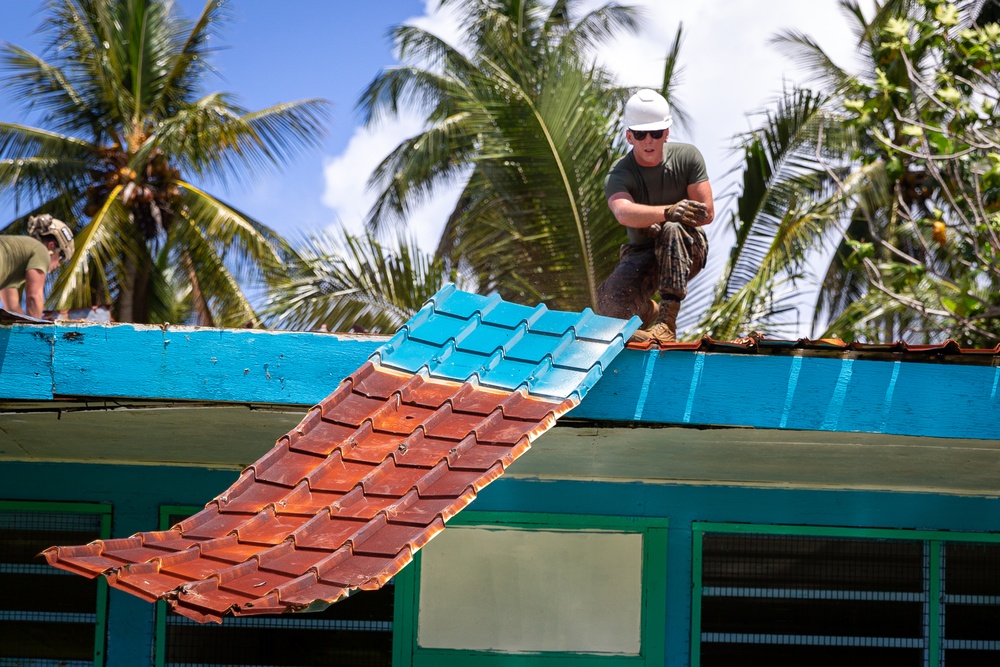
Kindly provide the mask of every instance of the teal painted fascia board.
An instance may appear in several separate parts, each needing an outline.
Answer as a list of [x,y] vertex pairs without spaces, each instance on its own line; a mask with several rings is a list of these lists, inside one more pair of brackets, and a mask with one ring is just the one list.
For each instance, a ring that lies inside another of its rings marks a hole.
[[[866,360],[843,356],[815,356],[624,350],[613,359],[581,404],[569,413],[569,417],[601,421],[732,426],[774,429],[832,431],[996,440],[1000,431],[1000,366]],[[229,329],[57,323],[0,327],[0,399],[41,400],[64,397],[227,402],[306,406],[316,405],[387,342],[389,337]]]
[[52,354],[54,325],[33,325],[31,326],[12,326],[0,327],[0,396],[26,400],[50,400],[53,396],[53,363]]
[[313,333],[127,325],[56,324],[48,325],[19,325],[0,328],[0,398],[18,400],[50,400],[55,397],[113,398],[282,404],[304,406],[317,404],[372,355],[387,338]]
[[381,342],[366,337],[346,338],[325,334],[208,329],[143,327],[123,325],[115,327],[82,327],[55,334],[54,381],[57,392],[64,395],[90,394],[150,399],[173,399],[288,404],[316,404],[327,395],[377,349]]
[[860,360],[847,357],[814,357],[626,350],[615,359],[584,401],[567,416],[595,420],[636,420],[648,423],[741,426],[754,428],[876,433],[954,438],[993,439],[1000,437],[1000,367],[891,361]]

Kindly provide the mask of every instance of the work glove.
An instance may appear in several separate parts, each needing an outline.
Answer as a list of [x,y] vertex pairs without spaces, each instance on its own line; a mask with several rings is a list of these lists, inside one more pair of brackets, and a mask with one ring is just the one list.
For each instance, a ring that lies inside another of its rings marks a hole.
[[677,203],[666,207],[664,211],[665,222],[676,222],[692,226],[697,226],[706,220],[708,215],[708,211],[707,207],[704,203],[688,199],[684,199]]

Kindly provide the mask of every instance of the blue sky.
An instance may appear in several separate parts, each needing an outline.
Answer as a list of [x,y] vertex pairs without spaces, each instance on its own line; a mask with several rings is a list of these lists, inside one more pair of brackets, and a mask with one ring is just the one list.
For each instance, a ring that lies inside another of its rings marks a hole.
[[[407,115],[372,131],[358,127],[353,107],[360,93],[381,68],[396,64],[387,35],[391,26],[413,21],[454,43],[455,25],[435,10],[437,0],[229,0],[231,15],[212,63],[220,74],[208,83],[212,89],[235,93],[251,110],[300,98],[319,97],[332,102],[332,125],[322,148],[298,158],[284,173],[266,177],[252,187],[219,192],[231,203],[292,239],[341,223],[356,232],[373,199],[365,190],[365,182],[374,167],[399,141],[419,131],[420,117]],[[705,155],[717,201],[717,217],[709,232],[711,248],[709,268],[697,282],[713,283],[724,263],[730,243],[725,193],[733,191],[733,137],[753,126],[749,116],[775,98],[784,85],[805,79],[796,65],[767,42],[780,29],[796,29],[815,38],[841,65],[850,66],[854,51],[848,25],[835,0],[632,0],[646,10],[641,34],[609,46],[598,57],[625,85],[659,87],[663,59],[680,22],[686,35],[681,49],[682,75],[679,98],[694,120],[690,127],[674,126],[670,139],[695,143]],[[37,51],[40,42],[32,33],[39,23],[42,0],[0,0],[0,40]],[[417,210],[410,222],[410,232],[426,250],[432,250],[457,193],[445,192]],[[23,121],[10,100],[0,90],[0,121]],[[183,14],[193,19],[203,6],[203,0],[176,0]],[[12,209],[0,206],[0,224],[12,218]],[[587,9],[600,5],[604,0],[583,0]],[[873,0],[860,0],[870,14]]]

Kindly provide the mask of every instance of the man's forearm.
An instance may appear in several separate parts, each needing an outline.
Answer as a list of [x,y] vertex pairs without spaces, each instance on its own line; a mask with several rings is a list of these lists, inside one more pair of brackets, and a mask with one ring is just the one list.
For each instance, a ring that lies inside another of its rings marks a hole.
[[44,294],[45,274],[43,271],[35,269],[28,269],[26,273],[25,288],[24,288],[26,311],[29,316],[40,318],[42,315],[44,307]]
[[41,318],[44,310],[44,297],[28,294],[25,299],[26,311],[29,316],[37,318]]
[[620,224],[633,228],[646,228],[664,222],[664,207],[644,205],[625,200],[612,201],[610,205],[613,214]]

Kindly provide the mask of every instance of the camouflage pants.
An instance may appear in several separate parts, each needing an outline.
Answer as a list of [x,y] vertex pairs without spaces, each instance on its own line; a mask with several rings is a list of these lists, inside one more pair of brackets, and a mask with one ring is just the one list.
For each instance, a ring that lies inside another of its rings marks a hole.
[[621,247],[619,263],[611,274],[598,288],[598,300],[599,314],[624,319],[637,315],[644,321],[648,321],[652,308],[651,299],[657,290],[662,298],[672,297],[682,301],[687,295],[687,283],[704,268],[708,251],[708,242],[703,230],[678,223],[663,223],[654,245],[642,245],[626,244]]

